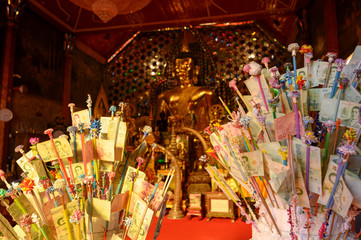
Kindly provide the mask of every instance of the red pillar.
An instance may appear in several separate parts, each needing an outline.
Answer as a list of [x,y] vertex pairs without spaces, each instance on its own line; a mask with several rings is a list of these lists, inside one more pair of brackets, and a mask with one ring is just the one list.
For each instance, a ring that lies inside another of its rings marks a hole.
[[[13,84],[14,63],[15,49],[15,27],[13,22],[9,21],[6,28],[4,46],[4,53],[2,57],[2,63],[0,71],[1,71],[1,88],[0,109],[10,108],[11,98],[11,91]],[[9,122],[0,121],[0,166],[4,171],[7,163],[8,149],[9,127]]]
[[70,102],[71,86],[71,81],[72,63],[72,59],[71,52],[73,48],[75,40],[74,37],[70,34],[65,34],[64,49],[65,53],[64,58],[63,81],[62,100],[62,115],[65,119],[65,123],[69,125],[71,121],[70,114],[70,110],[68,106]]
[[336,5],[335,0],[324,0],[324,18],[325,22],[326,42],[326,51],[329,52],[335,52],[339,55],[339,48],[338,35],[337,24]]

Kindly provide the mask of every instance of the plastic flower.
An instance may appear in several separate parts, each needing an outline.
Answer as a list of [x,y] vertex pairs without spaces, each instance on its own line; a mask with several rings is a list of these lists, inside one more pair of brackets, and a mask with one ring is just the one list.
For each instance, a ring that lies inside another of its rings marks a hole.
[[327,130],[329,133],[335,125],[335,123],[333,121],[329,120],[324,122],[323,121],[323,125],[327,128]]
[[108,172],[107,175],[111,182],[112,181],[113,181],[116,174],[114,173],[116,172]]
[[25,180],[24,178],[20,185],[22,191],[26,193],[31,192],[33,189],[35,185],[34,180],[33,180],[29,178],[25,178]]
[[84,179],[84,183],[87,184],[92,184],[94,181],[94,177],[91,175],[87,175],[89,176],[85,176]]
[[139,156],[136,160],[138,163],[138,167],[139,167],[145,162],[144,158],[140,157]]
[[68,132],[73,134],[74,136],[78,130],[79,129],[75,126],[69,126],[67,129]]
[[31,216],[32,222],[35,223],[40,229],[40,219],[34,212]]
[[251,118],[247,116],[243,116],[240,120],[241,121],[239,121],[241,125],[245,128],[249,128],[248,127],[250,123],[250,120]]
[[6,193],[7,191],[6,190],[1,188],[0,191],[0,199],[4,199],[6,197]]
[[280,156],[282,156],[283,159],[286,159],[288,155],[288,150],[286,146],[279,148],[278,152]]
[[35,137],[34,138],[30,138],[29,141],[31,145],[37,145],[35,144],[39,143],[39,138]]
[[299,51],[301,54],[310,53],[312,53],[313,49],[311,45],[307,45],[305,44],[303,45],[302,45]]
[[80,223],[82,218],[84,215],[85,214],[81,211],[77,209],[76,209],[70,217],[70,220],[68,220],[72,223],[80,224],[78,223]]
[[20,223],[21,227],[25,228],[27,232],[30,232],[30,226],[32,223],[32,219],[30,214],[23,214],[25,215],[21,216],[19,220],[20,220]]
[[303,75],[298,75],[297,78],[296,82],[300,89],[302,90],[304,85],[305,85],[305,83],[307,80],[303,78]]
[[151,127],[147,125],[143,127],[142,131],[144,134],[143,139],[147,137],[151,132],[152,134],[152,127]]
[[207,155],[202,155],[199,159],[199,161],[204,162],[204,163],[208,162],[208,158]]
[[353,145],[346,144],[342,146],[337,148],[337,152],[342,156],[346,156],[347,154],[351,155],[355,155],[356,153],[356,152]]
[[295,91],[289,91],[288,96],[289,97],[291,98],[294,97],[296,98],[300,96],[300,93],[299,92],[294,90]]
[[301,138],[304,143],[308,145],[311,145],[313,143],[317,143],[318,141],[318,139],[317,139],[312,131],[306,131],[304,136]]
[[308,116],[304,116],[303,119],[303,124],[305,127],[306,129],[308,126],[308,125],[313,123],[314,121],[314,119],[312,117]]
[[205,128],[204,131],[206,133],[210,135],[211,133],[212,135],[211,127],[209,126]]
[[229,87],[233,87],[231,88],[235,89],[237,88],[237,81],[235,80],[231,80],[229,83]]
[[100,120],[93,120],[92,122],[91,120],[90,130],[91,128],[92,137],[96,137],[95,138],[99,136],[101,129],[101,125]]
[[133,223],[134,221],[132,217],[126,217],[124,222],[125,226],[129,228]]

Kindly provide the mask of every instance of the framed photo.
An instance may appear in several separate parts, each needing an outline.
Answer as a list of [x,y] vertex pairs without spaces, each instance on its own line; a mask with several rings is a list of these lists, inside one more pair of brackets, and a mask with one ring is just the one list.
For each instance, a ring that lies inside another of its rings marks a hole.
[[235,219],[234,206],[233,202],[226,197],[222,192],[207,192],[203,195],[205,195],[206,206],[207,212],[207,221],[208,221],[213,217],[232,218],[233,223]]

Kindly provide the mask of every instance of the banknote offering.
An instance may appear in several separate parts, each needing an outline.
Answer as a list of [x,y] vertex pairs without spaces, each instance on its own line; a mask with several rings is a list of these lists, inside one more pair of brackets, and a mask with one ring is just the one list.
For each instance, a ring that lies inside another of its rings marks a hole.
[[[264,108],[262,109],[265,109],[265,107],[262,96],[259,86],[258,81],[256,77],[251,77],[251,78],[247,80],[244,82],[246,85],[252,96],[254,101],[261,104]],[[266,100],[266,101],[272,99],[271,93],[267,83],[263,75],[261,75],[260,78],[263,90]]]
[[[327,74],[329,64],[328,62],[320,61],[311,61],[311,71],[312,81],[315,81],[323,85],[325,82]],[[337,65],[334,63],[333,62],[331,69],[328,81],[328,87],[332,86],[334,81],[337,70]]]
[[[51,209],[51,213],[55,226],[58,237],[59,240],[68,240],[69,238],[67,228],[63,211],[64,211],[63,207],[64,206],[60,206],[55,208]],[[66,209],[65,211],[68,211],[68,214],[71,214],[78,206],[76,201],[74,201],[67,204],[66,205]],[[74,229],[73,224],[71,224],[70,227],[71,233],[74,235],[75,230]]]
[[341,76],[345,77],[351,80],[355,77],[354,72],[355,69],[359,69],[361,65],[361,46],[357,46],[355,49],[353,54],[350,60],[347,65],[343,68]]
[[[350,207],[353,200],[353,197],[350,191],[346,185],[342,177],[337,186],[336,192],[334,196],[334,204],[332,208],[333,210],[343,217],[346,217],[348,211]],[[319,203],[326,205],[332,191],[336,177],[337,173],[338,164],[330,159],[328,168],[324,179],[322,192],[322,196],[319,197]]]
[[[132,184],[132,180],[131,176],[134,171],[135,174],[136,170],[136,169],[130,166],[129,166],[126,173],[124,183],[122,188],[121,193],[123,193],[129,190]],[[144,180],[146,175],[145,174],[144,172],[140,171],[139,171],[137,176],[135,180],[134,181],[140,180]]]
[[[281,141],[287,138],[288,135],[293,135],[297,134],[295,115],[294,111],[284,116],[275,119],[274,123],[275,133],[275,137],[276,141]],[[299,124],[301,137],[304,133],[304,127],[302,123],[301,114],[299,111]]]
[[[319,147],[311,146],[310,147],[310,159],[309,182],[309,188],[310,192],[313,192],[320,195],[322,194],[322,185],[321,162],[321,152]],[[293,139],[293,153],[296,161],[301,165],[302,172],[305,176],[307,145],[303,143],[300,139],[294,138]]]
[[[58,159],[52,143],[51,140],[47,140],[49,141],[42,142],[38,144],[37,145],[37,150],[39,154],[44,162],[47,162]],[[53,140],[58,153],[60,158],[62,159],[70,157],[74,156],[73,155],[72,149],[68,140],[64,137],[58,137],[60,138],[56,138]]]
[[309,89],[309,110],[312,111],[320,111],[321,107],[321,103],[325,97],[329,99],[331,94],[332,88],[316,88],[314,89]]
[[[353,128],[358,128],[361,126],[358,122],[358,118],[360,110],[361,104],[350,102],[344,101],[340,101],[340,103],[338,111],[337,118],[341,119],[341,126],[343,126]],[[333,122],[337,104],[337,100],[335,99],[326,99],[322,102],[321,106],[320,117],[320,121],[323,122],[330,120]]]
[[84,110],[78,111],[73,113],[72,116],[73,127],[74,126],[78,126],[79,123],[84,123],[85,128],[90,126],[90,123],[89,110],[87,109]]

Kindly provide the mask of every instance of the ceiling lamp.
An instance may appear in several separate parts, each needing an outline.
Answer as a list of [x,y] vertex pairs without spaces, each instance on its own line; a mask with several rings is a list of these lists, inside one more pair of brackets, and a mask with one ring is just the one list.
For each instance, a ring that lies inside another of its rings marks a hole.
[[124,14],[130,14],[140,10],[149,4],[151,0],[69,0],[78,6],[85,9],[93,12],[105,23],[106,23],[116,16]]

